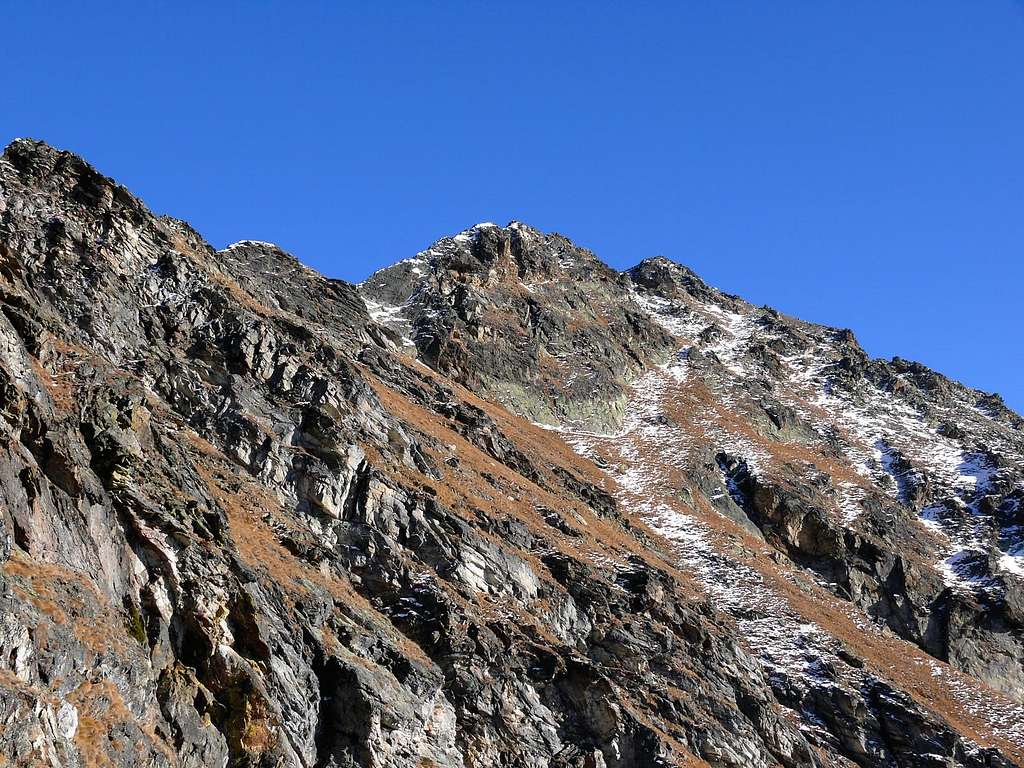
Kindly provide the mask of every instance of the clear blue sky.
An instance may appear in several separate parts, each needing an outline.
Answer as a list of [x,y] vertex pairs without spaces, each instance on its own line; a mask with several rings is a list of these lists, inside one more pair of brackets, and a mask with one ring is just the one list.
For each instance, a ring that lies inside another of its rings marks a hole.
[[3,140],[30,135],[76,151],[138,193],[156,210],[189,220],[217,247],[244,238],[275,241],[326,274],[356,280],[474,222],[517,219],[571,236],[620,269],[661,253],[691,266],[714,285],[807,319],[852,328],[872,355],[914,358],[981,389],[1000,392],[1018,411],[1024,410],[1024,264],[1024,5],[1013,0],[695,1],[659,3],[217,3],[214,11],[199,3],[4,3],[0,88]]

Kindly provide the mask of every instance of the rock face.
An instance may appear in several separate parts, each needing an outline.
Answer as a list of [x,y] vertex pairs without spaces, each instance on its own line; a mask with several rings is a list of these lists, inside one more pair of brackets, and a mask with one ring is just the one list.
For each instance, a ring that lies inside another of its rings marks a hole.
[[632,300],[632,281],[560,235],[546,235],[515,221],[505,229],[486,222],[437,243],[419,255],[375,274],[360,286],[373,318],[396,331],[403,345],[436,370],[497,401],[526,418],[549,425],[569,424],[607,430],[621,422],[625,411],[628,381],[651,365],[666,360],[675,347],[674,339]]
[[720,293],[677,264],[656,258],[620,275],[565,239],[520,225],[474,227],[354,286],[319,276],[273,245],[246,241],[217,252],[185,223],[152,215],[138,199],[73,155],[19,139],[0,158],[0,604],[0,763],[15,766],[661,766],[1009,766],[1024,761],[1020,568],[1022,421],[999,403],[911,363],[870,361],[847,332],[811,326]]
[[872,618],[924,650],[1019,700],[1024,700],[1024,554],[1021,499],[1024,492],[1024,422],[993,396],[967,389],[918,364],[896,358],[889,362],[868,359],[850,332],[806,324],[709,290],[685,270],[657,260],[643,263],[629,273],[644,290],[643,300],[684,343],[670,370],[675,379],[686,379],[676,390],[676,407],[709,396],[729,409],[680,430],[722,452],[717,460],[731,499],[775,547],[800,566],[823,577],[834,594],[859,606]]

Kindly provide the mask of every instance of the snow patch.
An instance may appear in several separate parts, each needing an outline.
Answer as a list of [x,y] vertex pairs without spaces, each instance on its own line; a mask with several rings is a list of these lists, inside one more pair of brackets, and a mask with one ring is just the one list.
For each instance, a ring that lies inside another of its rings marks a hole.
[[274,243],[264,241],[245,239],[233,243],[227,246],[223,251],[228,251],[243,247],[255,247],[272,248],[280,250],[279,246]]

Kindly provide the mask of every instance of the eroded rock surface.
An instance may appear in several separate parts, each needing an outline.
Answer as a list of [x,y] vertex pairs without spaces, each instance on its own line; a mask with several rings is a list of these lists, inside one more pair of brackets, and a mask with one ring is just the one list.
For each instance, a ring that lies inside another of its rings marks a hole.
[[1013,765],[1021,762],[1020,693],[1019,575],[1020,419],[999,404],[909,363],[868,361],[849,335],[800,323],[718,293],[678,266],[659,259],[620,275],[565,239],[520,225],[475,227],[356,286],[319,276],[273,245],[246,241],[217,252],[183,222],[153,215],[134,196],[72,154],[19,139],[0,158],[0,501],[0,762],[15,766],[616,766]]
[[594,429],[608,429],[622,422],[629,381],[653,364],[665,361],[676,344],[663,328],[630,298],[631,281],[561,235],[545,234],[515,221],[503,228],[486,222],[438,242],[421,253],[373,275],[359,287],[374,318],[396,331],[401,342],[431,367],[496,400],[527,419],[551,425],[567,423]]

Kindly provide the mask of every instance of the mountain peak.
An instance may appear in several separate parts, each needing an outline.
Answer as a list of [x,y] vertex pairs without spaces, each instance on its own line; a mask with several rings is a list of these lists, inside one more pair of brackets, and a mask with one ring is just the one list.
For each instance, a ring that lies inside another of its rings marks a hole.
[[19,137],[11,140],[5,148],[3,154],[32,153],[61,152],[46,142],[28,137]]
[[[121,210],[127,215],[138,217],[148,215],[146,207],[125,188],[100,172],[93,166],[74,152],[58,149],[43,141],[21,138],[13,141],[7,146],[0,160],[0,177],[7,176],[10,183],[41,192],[84,210]],[[11,170],[5,172],[5,166]]]
[[682,293],[689,294],[706,301],[712,300],[718,292],[710,287],[689,268],[663,256],[644,259],[626,272],[633,281],[647,289],[658,293],[668,298],[675,298]]
[[[471,385],[540,422],[551,424],[567,421],[601,427],[614,426],[620,417],[627,376],[664,357],[673,341],[659,325],[638,313],[629,279],[601,262],[594,254],[557,233],[547,234],[515,220],[503,227],[492,224],[476,225],[454,236],[443,238],[418,255],[376,273],[359,285],[371,316],[394,332],[407,351],[414,352],[440,370],[464,374]],[[602,360],[601,365],[583,376],[572,376],[572,354]]]
[[30,141],[13,143],[0,162],[0,485],[0,763],[199,768],[203,766],[481,765],[670,766],[952,765],[982,768],[1024,763],[1024,436],[999,402],[904,360],[867,360],[847,333],[789,318],[712,289],[686,268],[659,256],[620,274],[567,238],[519,223],[474,225],[354,286],[316,274],[274,244],[244,240],[216,252],[187,224],[156,215],[77,157]]
[[75,172],[94,174],[113,184],[111,180],[101,176],[97,170],[79,155],[70,151],[58,149],[43,141],[30,138],[17,138],[10,142],[5,149],[2,157],[17,169],[20,173],[40,179],[47,173],[52,173],[55,168],[65,167]]

